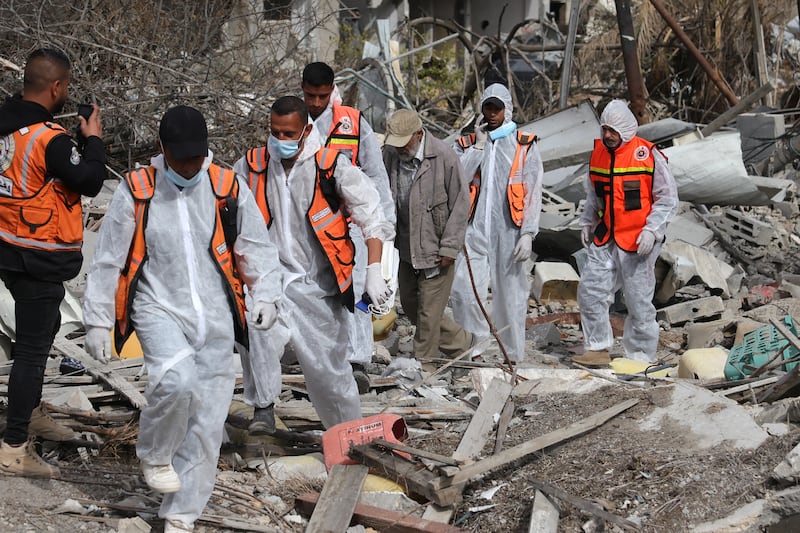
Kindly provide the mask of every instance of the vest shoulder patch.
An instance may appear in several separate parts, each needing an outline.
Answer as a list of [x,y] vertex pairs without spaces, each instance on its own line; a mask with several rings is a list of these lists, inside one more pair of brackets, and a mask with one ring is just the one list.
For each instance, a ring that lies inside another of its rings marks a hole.
[[15,143],[13,134],[9,134],[4,136],[0,137],[0,172],[4,172],[6,170],[12,165],[15,149]]
[[643,161],[648,158],[650,154],[650,150],[645,146],[640,146],[635,150],[634,155],[634,159],[638,161]]

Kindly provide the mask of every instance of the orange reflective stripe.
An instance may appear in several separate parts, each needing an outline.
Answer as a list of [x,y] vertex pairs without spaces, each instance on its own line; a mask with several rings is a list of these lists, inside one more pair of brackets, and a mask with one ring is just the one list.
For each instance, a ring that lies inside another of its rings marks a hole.
[[536,139],[535,135],[531,133],[526,133],[517,131],[517,146],[508,181],[507,194],[509,209],[513,224],[521,228],[524,216],[525,198],[527,191],[526,185],[524,181],[524,166],[527,155]]
[[475,144],[475,133],[471,133],[460,137],[457,142],[462,149],[466,149]]
[[361,114],[358,110],[348,106],[338,105],[333,105],[332,110],[332,121],[325,146],[340,152],[350,152],[351,156],[351,161],[354,166],[358,166],[358,158],[360,142],[360,124]]
[[333,179],[333,173],[338,155],[338,151],[328,148],[321,148],[316,155],[317,171],[316,184],[311,204],[308,209],[307,216],[317,239],[323,250],[336,278],[338,287],[343,303],[352,312],[354,308],[354,297],[352,273],[355,262],[355,249],[349,234],[349,226],[340,209],[334,212],[321,189],[321,179]]
[[0,175],[0,239],[15,246],[48,251],[80,251],[83,238],[83,220],[79,194],[70,190],[57,178],[48,174],[46,166],[46,149],[51,140],[66,131],[55,123],[43,122],[24,127],[2,137],[3,154],[9,163]]
[[[130,172],[125,175],[126,182],[134,199],[135,229],[125,266],[121,272],[115,297],[115,315],[114,340],[116,348],[119,352],[133,329],[129,319],[138,281],[147,258],[147,248],[145,240],[145,229],[149,204],[155,189],[155,168],[149,167]],[[233,251],[227,246],[220,213],[221,204],[231,197],[234,201],[238,201],[238,183],[234,172],[212,164],[208,170],[210,181],[217,200],[214,229],[211,240],[209,250],[218,270],[225,280],[225,291],[228,298],[234,320],[234,329],[237,342],[247,347],[248,344],[245,308],[244,287],[233,259]]]
[[248,150],[246,154],[246,158],[249,168],[248,185],[253,193],[256,203],[260,210],[267,226],[269,228],[272,222],[270,210],[266,194],[266,185],[269,155],[265,146]]

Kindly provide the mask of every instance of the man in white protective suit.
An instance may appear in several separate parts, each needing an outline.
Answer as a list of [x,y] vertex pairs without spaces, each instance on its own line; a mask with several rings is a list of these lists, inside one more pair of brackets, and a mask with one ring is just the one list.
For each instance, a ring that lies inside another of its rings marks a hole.
[[277,247],[282,270],[282,297],[276,325],[266,332],[251,330],[249,353],[242,356],[245,401],[255,407],[250,434],[267,434],[275,431],[273,405],[280,391],[280,359],[287,353],[296,357],[303,371],[309,396],[325,428],[361,417],[360,399],[349,361],[348,329],[355,298],[353,279],[355,248],[349,236],[346,212],[363,233],[367,251],[365,290],[374,304],[380,306],[388,300],[389,292],[381,273],[382,242],[394,239],[394,226],[384,218],[378,193],[369,179],[343,155],[336,150],[322,147],[315,126],[308,122],[308,110],[302,99],[285,95],[274,102],[270,116],[270,134],[267,145],[249,150],[235,165],[236,170],[246,175],[272,239]]
[[[474,133],[460,138],[455,145],[470,184],[471,212],[465,243],[479,296],[485,305],[489,286],[492,290],[491,317],[510,359],[515,362],[523,361],[525,354],[525,325],[530,284],[526,262],[531,256],[533,242],[538,232],[542,198],[541,184],[543,169],[535,134],[519,132],[512,119],[513,107],[511,96],[507,88],[499,84],[491,84],[484,92],[481,99],[482,117],[477,120]],[[454,320],[480,339],[489,336],[489,327],[474,296],[465,259],[462,253],[458,258],[451,297]]]
[[653,144],[637,136],[638,125],[635,117],[623,100],[612,100],[601,114],[601,138],[595,140],[589,171],[585,181],[586,201],[580,220],[582,241],[587,250],[587,261],[581,272],[578,296],[584,340],[585,354],[571,358],[573,362],[589,366],[602,366],[611,363],[609,351],[614,342],[609,316],[609,308],[618,289],[622,287],[627,313],[624,324],[623,347],[627,358],[648,362],[655,360],[659,334],[655,308],[652,302],[656,283],[654,271],[668,223],[676,213],[678,202],[677,187],[665,157]]
[[213,164],[205,120],[197,109],[178,105],[165,112],[159,127],[159,147],[162,153],[151,160],[151,166],[130,171],[115,192],[103,221],[87,282],[84,304],[87,352],[100,361],[109,361],[112,326],[118,351],[134,329],[143,349],[148,379],[136,448],[148,486],[164,494],[158,515],[166,520],[164,532],[192,531],[213,490],[224,425],[234,388],[234,340],[247,344],[247,322],[243,283],[253,303],[251,327],[268,328],[275,320],[280,293],[280,278],[277,254],[246,182],[232,172]]
[[[340,151],[370,179],[380,195],[380,206],[387,221],[394,226],[396,220],[395,209],[386,170],[383,163],[380,145],[378,139],[367,120],[360,111],[352,107],[342,105],[342,100],[334,81],[334,70],[324,62],[311,62],[303,69],[301,86],[304,101],[323,145]],[[360,394],[369,392],[370,383],[364,367],[371,362],[374,344],[373,339],[372,314],[358,311],[349,315],[350,360]],[[367,251],[361,230],[357,224],[350,223],[350,233],[356,252],[353,276],[355,297],[359,299],[363,293],[365,284]],[[393,247],[384,247],[385,253],[393,253]]]

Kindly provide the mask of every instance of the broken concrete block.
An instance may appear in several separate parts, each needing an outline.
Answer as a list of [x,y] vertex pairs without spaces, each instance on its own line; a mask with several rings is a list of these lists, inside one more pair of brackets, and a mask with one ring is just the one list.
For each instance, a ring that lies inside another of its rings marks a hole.
[[151,530],[151,526],[141,518],[137,516],[137,517],[121,519],[118,523],[117,528],[117,533],[149,533]]
[[764,246],[770,243],[775,234],[775,228],[771,225],[756,218],[748,215],[736,209],[730,208],[726,208],[719,214],[709,215],[707,219],[714,224],[715,227],[726,234],[731,242],[744,241],[754,246]]
[[744,505],[740,507],[730,515],[721,519],[696,525],[690,528],[691,533],[730,533],[750,531],[762,531],[761,526],[769,525],[778,518],[768,510],[766,500],[760,499]]
[[703,224],[698,222],[686,215],[678,215],[671,220],[667,228],[665,234],[667,243],[678,240],[700,247],[704,246],[713,240],[713,232]]
[[800,443],[786,455],[786,458],[774,468],[772,478],[777,482],[787,484],[796,484],[800,479]]
[[657,320],[661,321],[665,321],[671,325],[676,325],[701,318],[709,318],[722,313],[726,309],[722,300],[719,296],[710,296],[710,297],[693,300],[676,304],[659,309],[657,313]]
[[559,345],[561,342],[561,337],[560,332],[557,326],[550,322],[545,323],[535,324],[526,330],[525,339],[533,341],[535,349],[541,349],[551,345]]
[[578,285],[580,278],[573,268],[568,263],[552,262],[536,262],[534,270],[534,279],[530,293],[539,301],[545,303],[552,301],[571,302],[576,302]]
[[720,396],[704,388],[682,381],[663,392],[671,394],[666,399],[662,399],[650,415],[640,423],[640,430],[660,431],[662,426],[681,427],[681,435],[675,437],[674,445],[690,456],[694,452],[702,453],[706,450],[720,446],[728,446],[741,450],[755,450],[770,437],[753,419],[748,411],[732,399]]
[[737,117],[736,126],[740,133],[742,154],[743,160],[747,163],[760,161],[769,157],[775,151],[775,142],[786,132],[784,116],[779,114],[753,113],[743,113]]

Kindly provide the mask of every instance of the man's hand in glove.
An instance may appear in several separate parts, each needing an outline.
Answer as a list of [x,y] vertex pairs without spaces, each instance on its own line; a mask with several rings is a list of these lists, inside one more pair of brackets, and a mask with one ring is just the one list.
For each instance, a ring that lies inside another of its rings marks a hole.
[[110,330],[102,327],[89,327],[85,338],[84,345],[85,349],[93,358],[102,363],[108,362],[113,354],[111,344]]
[[637,253],[638,255],[643,256],[648,255],[653,249],[655,241],[655,236],[652,232],[647,230],[643,230],[640,234],[636,241],[637,246],[638,244]]
[[378,261],[367,266],[366,273],[366,280],[365,289],[371,300],[373,305],[379,306],[385,303],[389,298],[391,294],[387,286],[386,281],[382,278],[381,265]]
[[474,133],[475,131],[475,142],[473,146],[477,149],[483,149],[485,145],[488,138],[488,124],[482,116],[476,123]]
[[532,251],[532,246],[533,236],[529,233],[525,233],[520,236],[516,245],[513,251],[513,258],[515,262],[523,262],[530,258]]
[[592,233],[592,227],[588,225],[584,225],[581,229],[581,240],[584,247],[587,248],[589,247],[591,243],[593,238]]
[[258,301],[254,305],[251,315],[253,320],[253,324],[256,329],[267,330],[275,323],[277,316],[277,308],[276,304],[262,301]]

